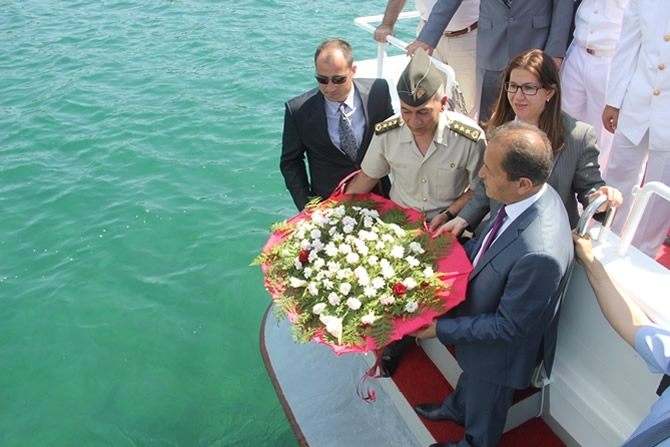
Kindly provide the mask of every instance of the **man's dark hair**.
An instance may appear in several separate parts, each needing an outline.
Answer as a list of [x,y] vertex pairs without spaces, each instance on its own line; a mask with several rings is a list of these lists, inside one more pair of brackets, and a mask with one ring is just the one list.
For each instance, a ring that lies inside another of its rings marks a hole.
[[348,67],[351,68],[353,65],[354,58],[353,57],[353,51],[350,45],[346,41],[339,39],[329,39],[322,42],[317,48],[314,57],[314,61],[315,65],[318,57],[323,50],[331,48],[338,49],[342,54],[347,62]]
[[489,134],[489,144],[493,143],[500,144],[505,150],[505,155],[501,165],[509,180],[517,180],[522,177],[530,179],[534,187],[546,183],[553,169],[553,155],[550,141],[545,133],[535,126],[518,121],[511,121],[496,128]]

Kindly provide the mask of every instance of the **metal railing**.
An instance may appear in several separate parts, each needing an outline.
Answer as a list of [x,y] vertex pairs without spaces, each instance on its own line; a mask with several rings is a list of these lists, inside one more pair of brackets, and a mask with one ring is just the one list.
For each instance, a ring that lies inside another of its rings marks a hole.
[[619,243],[617,247],[617,253],[622,256],[625,254],[639,225],[646,207],[652,194],[656,194],[669,201],[670,201],[670,187],[662,182],[655,181],[645,183],[642,188],[636,187],[634,191],[635,199],[631,212],[626,223]]
[[[450,66],[431,56],[430,57],[435,66],[446,74],[446,92],[451,92],[450,98],[459,112],[467,114],[467,110],[460,87],[457,81],[454,69]],[[371,23],[381,22],[383,15],[375,15],[373,16],[357,17],[354,21],[355,25],[373,34],[376,28]],[[386,55],[384,43],[378,43],[377,56],[376,76],[380,78],[383,77],[383,66]],[[387,38],[388,43],[404,51],[409,44],[389,34]],[[420,18],[419,11],[401,12],[397,20]]]

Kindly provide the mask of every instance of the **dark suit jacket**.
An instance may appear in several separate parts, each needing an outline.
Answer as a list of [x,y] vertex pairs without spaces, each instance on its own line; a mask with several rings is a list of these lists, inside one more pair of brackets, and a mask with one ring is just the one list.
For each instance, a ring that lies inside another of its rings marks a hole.
[[[437,335],[442,343],[455,345],[457,358],[460,365],[472,378],[522,390],[529,385],[532,373],[539,360],[544,360],[547,373],[551,371],[557,334],[559,286],[573,258],[573,245],[566,211],[558,194],[549,185],[544,194],[506,229],[484,254],[470,275],[466,298],[451,314],[438,320]],[[473,260],[481,245],[481,237],[472,240],[464,246],[469,257]]]
[[[507,8],[502,0],[480,0],[480,16],[478,22],[477,49],[477,68],[495,71],[502,71],[510,60],[522,52],[533,49],[541,49],[555,57],[561,57],[565,55],[574,6],[573,0],[512,0],[511,8]],[[417,39],[436,47],[436,45],[449,22],[463,0],[438,0],[431,12],[428,20]]]
[[[337,148],[332,142],[329,136],[325,108],[325,99],[317,87],[302,95],[291,100],[286,103],[280,167],[287,187],[298,209],[302,210],[310,198],[317,196],[326,199],[347,175],[358,169],[373,135],[375,125],[394,114],[388,84],[384,79],[354,79],[354,86],[361,98],[366,120],[366,131],[355,162]],[[309,177],[305,162],[306,155],[309,168]],[[386,187],[388,193],[388,178]]]
[[[585,208],[588,204],[588,197],[592,192],[605,185],[600,172],[598,161],[599,150],[596,143],[596,134],[592,126],[577,120],[564,113],[563,120],[565,147],[555,156],[553,169],[548,182],[560,195],[568,214],[571,226],[575,228],[579,218],[577,199]],[[496,208],[497,202],[490,200],[486,195],[484,185],[480,182],[469,200],[458,215],[463,218],[469,223],[472,228],[476,228],[489,211]]]

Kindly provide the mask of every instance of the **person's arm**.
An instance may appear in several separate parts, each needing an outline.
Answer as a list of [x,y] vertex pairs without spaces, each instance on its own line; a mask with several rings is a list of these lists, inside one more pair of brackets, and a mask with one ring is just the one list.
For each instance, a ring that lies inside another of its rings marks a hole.
[[391,35],[395,37],[394,26],[399,16],[405,5],[407,0],[388,0],[387,6],[381,23],[375,30],[373,34],[374,40],[381,43],[386,43],[387,41],[386,36]]
[[609,276],[603,266],[594,256],[590,238],[587,233],[584,237],[578,236],[575,230],[572,235],[575,245],[575,253],[578,263],[583,266],[589,281],[594,291],[603,315],[620,336],[635,349],[635,335],[640,327],[653,323],[639,306],[617,288]]
[[361,171],[357,173],[347,186],[345,190],[345,194],[360,194],[369,192],[376,185],[379,180],[371,177],[366,174],[361,170]]
[[457,215],[469,200],[473,194],[473,189],[468,189],[447,208],[438,214],[431,220],[430,225],[430,230],[435,230],[439,227],[451,220]]
[[282,138],[282,150],[280,160],[280,170],[284,178],[286,187],[290,193],[297,208],[300,212],[309,201],[310,189],[304,158],[306,149],[299,136],[297,128],[293,114],[289,104],[287,102],[285,112],[283,133]]
[[422,47],[431,55],[456,11],[460,6],[463,0],[438,0],[433,7],[431,11],[428,19],[416,40],[410,43],[406,49],[408,55],[412,55],[418,47]]
[[559,68],[566,52],[569,36],[570,26],[574,11],[574,0],[554,0],[553,5],[551,26],[544,49],[554,60]]

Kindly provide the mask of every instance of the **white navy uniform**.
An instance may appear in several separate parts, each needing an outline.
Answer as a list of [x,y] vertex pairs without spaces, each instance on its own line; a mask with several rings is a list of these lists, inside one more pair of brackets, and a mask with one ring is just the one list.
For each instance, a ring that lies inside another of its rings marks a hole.
[[[612,65],[607,95],[607,104],[620,110],[610,158],[605,173],[606,183],[622,191],[624,201],[614,218],[613,231],[621,232],[633,202],[632,188],[640,184],[644,175],[646,181],[659,181],[670,185],[670,0],[631,0],[624,14],[621,36],[618,42]],[[670,202],[654,195],[649,202],[632,243],[647,255],[654,257],[665,237],[670,223]]]
[[609,73],[617,42],[620,35],[624,10],[630,0],[583,0],[576,13],[574,37],[561,67],[562,109],[574,118],[592,125],[596,131],[600,154],[598,158],[601,172],[604,172],[609,157],[613,135],[605,129],[602,123],[602,114],[605,104]]

